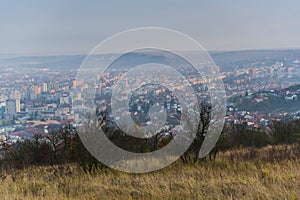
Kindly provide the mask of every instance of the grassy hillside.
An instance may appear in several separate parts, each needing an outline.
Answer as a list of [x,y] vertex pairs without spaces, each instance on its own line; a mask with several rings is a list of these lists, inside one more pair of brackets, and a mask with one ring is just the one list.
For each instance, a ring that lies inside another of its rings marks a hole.
[[178,162],[162,170],[146,174],[129,174],[112,170],[107,168],[92,174],[86,174],[75,164],[59,165],[43,167],[31,167],[26,169],[7,172],[3,172],[0,181],[0,195],[1,199],[108,199],[299,199],[300,195],[300,162],[299,153],[300,149],[298,145],[292,146],[286,146],[266,147],[259,149],[252,149],[252,148],[229,151],[218,154],[216,160],[210,161],[202,161],[193,165],[185,165],[178,161]]

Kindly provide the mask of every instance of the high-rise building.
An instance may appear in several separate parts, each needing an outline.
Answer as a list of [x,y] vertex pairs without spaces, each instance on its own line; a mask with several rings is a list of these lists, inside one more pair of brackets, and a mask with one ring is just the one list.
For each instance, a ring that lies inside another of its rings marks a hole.
[[54,85],[54,89],[56,90],[60,90],[59,89],[60,86],[58,81],[55,81]]
[[16,104],[16,112],[20,112],[20,109],[21,105],[20,107],[21,92],[17,90],[13,91],[12,91],[10,95],[10,99],[13,100],[15,100]]
[[256,78],[257,73],[256,68],[251,68],[250,70],[249,68],[249,73],[252,78]]
[[10,117],[12,117],[16,115],[17,111],[16,106],[17,108],[16,101],[15,99],[8,99],[6,102],[6,114]]
[[20,99],[16,99],[16,112],[20,112],[21,110],[21,106]]
[[50,90],[54,90],[54,83],[52,82],[49,83],[49,88]]
[[34,86],[32,86],[30,90],[29,96],[30,94],[30,99],[33,100],[37,98],[37,89],[36,91]]
[[34,89],[35,90],[37,95],[40,94],[41,94],[42,90],[43,89],[39,86],[35,86]]
[[44,92],[48,92],[48,87],[47,83],[43,83],[42,86],[42,91]]

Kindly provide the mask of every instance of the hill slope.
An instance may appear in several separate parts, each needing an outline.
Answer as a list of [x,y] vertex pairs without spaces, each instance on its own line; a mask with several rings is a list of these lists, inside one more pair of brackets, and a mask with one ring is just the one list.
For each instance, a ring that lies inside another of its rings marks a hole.
[[[2,174],[0,193],[1,199],[110,199],[223,199],[297,199],[300,195],[300,162],[298,158],[293,158],[292,147],[289,145],[287,152],[290,152],[287,157],[284,145],[276,147],[266,147],[262,149],[256,150],[255,159],[248,159],[252,151],[248,149],[237,150],[220,154],[215,161],[202,162],[195,165],[184,165],[181,163],[176,163],[167,168],[159,171],[146,174],[130,174],[119,172],[109,169],[105,169],[96,173],[91,175],[83,173],[79,167],[71,164],[59,166],[43,167],[33,167],[28,169]],[[275,161],[280,157],[279,161]],[[271,159],[270,154],[274,160]]]

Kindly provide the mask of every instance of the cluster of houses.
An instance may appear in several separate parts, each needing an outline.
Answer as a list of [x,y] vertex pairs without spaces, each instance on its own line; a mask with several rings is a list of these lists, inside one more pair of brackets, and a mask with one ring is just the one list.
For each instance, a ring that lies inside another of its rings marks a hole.
[[0,139],[3,143],[4,140],[7,144],[11,144],[15,142],[33,138],[34,135],[39,134],[46,136],[51,133],[53,132],[55,133],[59,131],[63,127],[68,126],[73,123],[73,119],[68,119],[70,120],[60,120],[62,121],[54,120],[45,121],[35,120],[29,121],[28,120],[26,124],[21,124],[10,126],[4,126],[0,128]]

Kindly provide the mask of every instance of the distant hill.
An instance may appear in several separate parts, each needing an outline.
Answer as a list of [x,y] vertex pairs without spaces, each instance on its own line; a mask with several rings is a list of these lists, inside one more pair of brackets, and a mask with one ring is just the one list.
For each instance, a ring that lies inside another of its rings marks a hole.
[[231,70],[231,68],[237,65],[241,66],[246,63],[249,63],[257,61],[263,61],[265,62],[269,60],[270,64],[274,64],[274,61],[280,59],[284,60],[285,57],[291,55],[294,57],[300,58],[300,50],[245,50],[243,51],[237,51],[215,52],[210,52],[210,54],[213,59],[218,66],[222,66],[222,69],[225,71]]
[[63,68],[61,67],[67,68],[71,67],[74,68],[78,68],[84,59],[86,57],[82,55],[71,55],[69,56],[47,56],[27,57],[20,57],[4,58],[0,59],[0,66],[3,67],[18,67],[22,66],[31,67],[50,67]]
[[294,85],[287,88],[285,89],[288,90],[300,90],[300,84],[296,85]]
[[[234,97],[229,99],[229,102],[234,103],[238,109],[239,110],[243,110],[253,112],[257,111],[267,113],[289,112],[293,112],[300,111],[300,97],[297,98],[299,99],[291,100],[285,100],[285,96],[277,96],[276,94],[268,92],[258,92],[260,93],[255,93],[247,97],[243,96],[244,97]],[[289,87],[283,90],[295,90],[300,89],[300,85],[295,85]],[[263,101],[261,102],[254,102],[255,98],[260,98],[258,97],[263,97]]]
[[[245,63],[252,63],[256,61],[263,61],[267,64],[274,64],[274,62],[281,59],[282,60],[287,56],[291,55],[296,58],[300,58],[300,50],[247,50],[243,51],[229,51],[219,52],[213,51],[209,52],[209,53],[214,61],[218,66],[221,66],[223,71],[232,71],[234,67],[238,65],[242,68]],[[74,69],[78,68],[83,61],[87,55],[59,55],[57,56],[45,56],[23,57],[12,57],[6,58],[0,55],[0,67],[26,66],[29,67],[49,67],[70,68]],[[162,56],[153,54],[148,56],[138,58],[141,59],[156,61],[163,59]],[[102,59],[111,59],[115,54],[106,54],[104,55],[94,55]],[[124,63],[140,62],[139,60],[135,60],[128,56],[128,60]],[[187,52],[192,54],[194,52]]]

